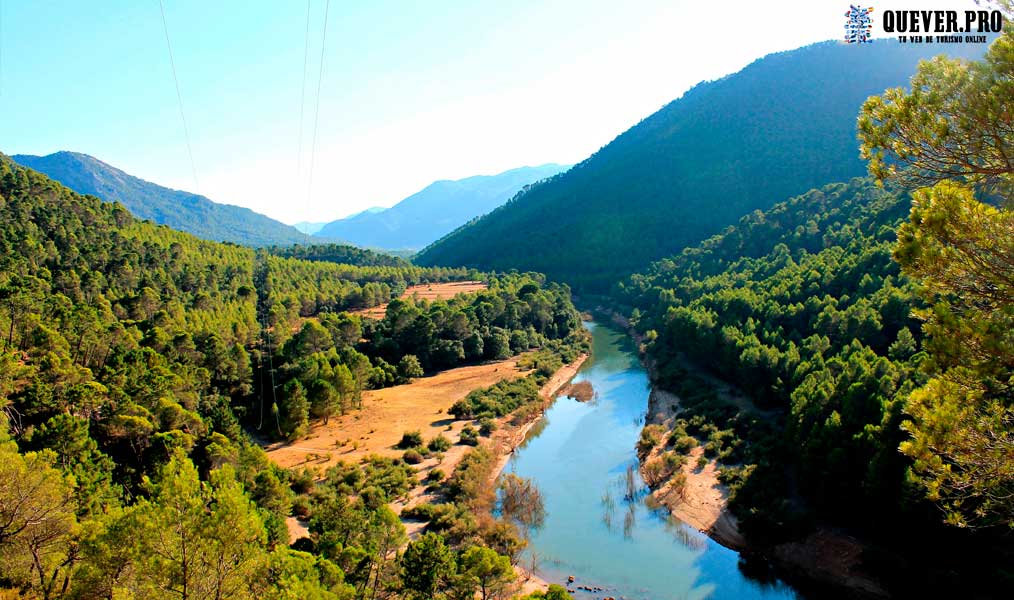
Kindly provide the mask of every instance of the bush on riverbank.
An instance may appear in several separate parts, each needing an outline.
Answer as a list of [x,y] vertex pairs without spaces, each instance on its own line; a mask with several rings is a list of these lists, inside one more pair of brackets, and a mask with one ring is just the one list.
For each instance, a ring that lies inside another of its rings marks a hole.
[[[676,474],[682,465],[675,466],[675,462],[686,459],[693,447],[702,446],[705,452],[699,457],[697,467],[701,468],[711,458],[717,462],[720,481],[729,488],[729,508],[739,518],[742,531],[770,541],[784,539],[799,528],[797,524],[808,520],[808,516],[792,510],[771,490],[785,489],[785,475],[777,467],[778,459],[785,450],[783,441],[774,425],[757,414],[747,412],[721,398],[713,386],[703,378],[674,363],[668,363],[660,379],[666,382],[667,389],[679,397],[679,412],[668,433],[660,435],[656,425],[649,425],[643,430],[638,450],[643,460],[665,435],[666,448],[672,451],[671,465],[646,463],[646,481],[654,487],[666,482],[665,472]],[[766,506],[764,511],[750,510],[757,506]]]
[[545,378],[536,373],[519,379],[505,380],[486,388],[472,391],[464,398],[455,403],[448,412],[457,419],[470,419],[486,417],[493,418],[501,417],[510,413],[527,404],[540,402],[539,390]]
[[551,584],[545,592],[541,591],[537,591],[522,597],[518,600],[573,600],[573,597],[563,587],[556,584]]

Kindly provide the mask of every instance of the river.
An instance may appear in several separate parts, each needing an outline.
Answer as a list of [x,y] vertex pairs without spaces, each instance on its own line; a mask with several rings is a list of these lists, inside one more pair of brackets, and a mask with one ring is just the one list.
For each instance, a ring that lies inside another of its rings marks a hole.
[[[535,556],[538,573],[550,582],[563,583],[569,575],[577,578],[573,586],[601,587],[604,591],[593,593],[576,592],[575,597],[582,600],[610,596],[632,600],[741,599],[763,598],[769,600],[798,597],[789,586],[779,581],[757,581],[742,572],[738,553],[721,546],[703,534],[670,517],[664,508],[651,507],[649,492],[637,473],[635,446],[642,429],[650,390],[648,377],[625,333],[588,321],[593,340],[593,351],[574,381],[589,380],[598,396],[585,404],[563,396],[557,400],[515,454],[505,470],[533,480],[543,493],[546,515],[543,525],[532,534],[527,561]],[[628,500],[628,472],[632,467],[634,495]]]

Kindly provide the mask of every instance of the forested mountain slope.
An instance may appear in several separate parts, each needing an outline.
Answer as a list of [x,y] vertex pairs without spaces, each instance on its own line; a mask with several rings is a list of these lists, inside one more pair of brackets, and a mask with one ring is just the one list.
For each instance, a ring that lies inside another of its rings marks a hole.
[[500,206],[526,186],[556,174],[567,168],[561,165],[549,164],[536,167],[522,167],[494,175],[481,175],[458,180],[443,180],[435,182],[387,209],[373,209],[326,224],[314,235],[344,240],[362,246],[396,250],[403,249],[418,250],[443,236],[459,226]]
[[170,189],[137,178],[86,154],[63,151],[44,156],[13,155],[14,161],[43,173],[79,193],[97,196],[103,200],[120,202],[135,216],[190,233],[207,240],[233,242],[251,246],[280,245],[306,242],[307,236],[294,228],[243,207],[216,203],[203,196],[179,190]]
[[266,249],[269,253],[279,256],[319,262],[329,262],[362,266],[388,266],[409,267],[410,263],[404,259],[394,256],[350,245],[330,243],[316,243],[311,245],[298,244],[287,246],[271,246]]
[[646,275],[635,275],[619,288],[628,301],[638,308],[638,326],[654,338],[649,350],[658,362],[658,379],[662,386],[680,386],[685,371],[681,355],[707,364],[718,374],[742,386],[760,406],[782,410],[806,475],[803,485],[829,512],[897,503],[904,470],[897,451],[901,431],[880,429],[899,418],[899,401],[920,378],[915,368],[921,332],[911,313],[916,305],[912,284],[890,257],[896,229],[907,213],[908,200],[879,190],[869,180],[857,179],[849,184],[833,184],[748,216],[726,232],[676,256],[656,263]]
[[584,290],[604,291],[616,281],[655,260],[702,241],[744,215],[832,181],[842,181],[865,173],[856,142],[856,116],[864,99],[889,87],[905,85],[919,60],[941,52],[982,54],[978,45],[914,45],[885,41],[859,47],[835,42],[826,42],[761,58],[739,72],[713,82],[702,83],[635,126],[572,169],[522,193],[501,208],[453,232],[419,253],[418,264],[464,265],[487,269],[532,268]]
[[[918,313],[927,307],[916,285],[892,258],[899,226],[906,221],[911,202],[907,194],[888,193],[868,179],[855,179],[847,184],[832,184],[745,217],[719,235],[660,262],[617,286],[616,295],[633,307],[633,320],[646,337],[648,352],[656,366],[655,383],[678,394],[683,411],[674,431],[645,434],[677,457],[695,444],[703,444],[706,456],[720,463],[720,479],[732,487],[731,507],[752,540],[762,546],[804,538],[816,522],[851,527],[890,549],[881,564],[871,560],[863,567],[888,583],[897,577],[910,582],[915,572],[925,579],[918,588],[927,594],[946,582],[924,574],[958,570],[990,587],[1003,575],[996,567],[1012,551],[987,534],[976,538],[944,527],[937,512],[909,479],[913,461],[898,449],[911,436],[904,426],[908,397],[927,381],[927,344]],[[696,374],[701,368],[737,385],[767,414],[743,411],[721,398]]]
[[[211,242],[134,218],[122,205],[80,195],[0,154],[0,482],[0,594],[34,598],[177,597],[182,588],[193,598],[374,598],[379,588],[407,595],[418,589],[419,566],[398,561],[391,551],[407,542],[402,524],[387,505],[416,482],[413,469],[399,459],[375,459],[364,465],[341,465],[323,474],[325,481],[274,466],[247,433],[265,437],[300,436],[310,420],[355,410],[362,390],[390,385],[435,370],[539,347],[552,354],[581,327],[567,289],[534,274],[484,275],[462,269],[429,269],[400,263],[352,265],[287,258],[229,243]],[[385,320],[371,325],[343,311],[390,301],[410,284],[483,276],[490,289],[443,302],[392,301]],[[457,538],[429,537],[426,542],[502,564],[508,559],[493,549],[492,534],[471,520],[470,530],[455,529]],[[297,508],[313,530],[299,551],[289,547],[285,521]],[[520,549],[510,526],[490,522],[500,543]]]

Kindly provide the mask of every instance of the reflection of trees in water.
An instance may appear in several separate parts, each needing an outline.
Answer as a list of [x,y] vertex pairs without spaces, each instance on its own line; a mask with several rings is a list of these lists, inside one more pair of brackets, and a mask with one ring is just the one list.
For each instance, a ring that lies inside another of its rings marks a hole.
[[740,573],[745,577],[753,582],[762,589],[782,589],[784,585],[779,579],[774,567],[767,559],[759,555],[753,554],[740,554],[737,566]]
[[528,444],[529,441],[536,438],[547,428],[550,423],[550,419],[544,413],[535,423],[526,435],[523,446]]
[[543,413],[533,425],[526,434],[524,439],[514,448],[512,455],[512,461],[518,454],[518,452],[526,448],[532,440],[536,439],[548,426],[550,422],[547,413]]
[[626,490],[624,498],[628,503],[632,503],[635,498],[637,490],[635,474],[634,473],[634,465],[628,465],[625,474],[625,488]]
[[542,526],[546,515],[543,498],[540,489],[529,479],[523,478],[513,473],[508,473],[500,478],[498,493],[497,512],[505,519],[515,524],[528,537],[532,531]]
[[624,502],[630,504],[634,504],[642,500],[650,494],[650,490],[639,477],[637,473],[637,467],[638,463],[636,459],[629,464],[620,480],[620,485],[624,492]]
[[611,493],[607,490],[605,494],[603,494],[601,502],[603,507],[603,511],[602,520],[608,530],[612,532],[612,519],[616,509],[616,505]]
[[[630,539],[636,524],[636,505],[642,502],[650,514],[662,521],[664,530],[671,535],[674,541],[691,550],[702,551],[706,548],[706,540],[703,535],[686,525],[676,517],[650,493],[650,489],[640,481],[637,475],[635,464],[629,464],[622,475],[615,479],[610,488],[615,487],[622,491],[624,504],[627,509],[623,517],[623,534],[626,539]],[[600,500],[603,508],[602,519],[608,530],[612,531],[616,516],[617,505],[611,490],[607,489]]]
[[622,496],[622,501],[626,508],[623,518],[623,534],[625,538],[630,539],[636,524],[636,509],[638,504],[649,495],[649,490],[637,476],[636,461],[629,463],[621,476],[611,482],[601,498],[602,514],[601,519],[608,531],[612,531],[616,517],[617,502],[614,498],[612,488],[616,488]]
[[528,558],[529,558],[527,566],[525,567],[530,577],[534,575],[538,569],[539,563],[539,557],[538,553],[533,550],[528,553]]
[[666,521],[664,527],[673,537],[678,542],[688,549],[696,551],[702,551],[706,549],[707,542],[701,533],[694,530],[675,517],[670,516]]
[[641,484],[636,472],[636,460],[632,463],[628,464],[622,479],[622,484],[624,491],[624,502],[626,505],[627,511],[624,516],[623,527],[623,534],[625,539],[630,539],[636,522],[636,507],[638,503],[645,495],[647,488]]
[[635,506],[632,502],[628,504],[628,509],[624,517],[623,530],[624,539],[631,539],[634,526],[636,522],[635,515]]

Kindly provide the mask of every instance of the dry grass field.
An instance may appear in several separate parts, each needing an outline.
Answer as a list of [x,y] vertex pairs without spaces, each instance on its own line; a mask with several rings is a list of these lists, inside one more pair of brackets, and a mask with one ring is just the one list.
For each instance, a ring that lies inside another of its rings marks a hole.
[[[431,469],[438,468],[450,475],[471,447],[459,443],[462,428],[474,421],[455,421],[447,412],[452,405],[473,390],[490,386],[505,379],[521,377],[531,372],[518,369],[519,356],[497,362],[448,370],[429,377],[419,378],[408,384],[365,392],[362,410],[331,419],[328,425],[316,424],[307,437],[291,443],[275,443],[266,448],[269,458],[282,467],[309,467],[321,473],[328,467],[338,462],[355,463],[372,454],[395,457],[404,453],[396,447],[405,431],[420,431],[426,442],[439,434],[446,437],[454,444],[447,452],[429,457],[415,467],[418,483],[406,497],[390,505],[399,514],[408,506],[438,499],[427,491],[423,481]],[[499,419],[497,431],[482,443],[489,445],[497,456],[497,463],[492,475],[494,480],[506,464],[511,454],[538,419],[538,411],[526,423],[514,423],[511,415]],[[570,382],[587,356],[583,355],[578,361],[561,369],[543,385],[540,394],[547,403]],[[294,517],[286,519],[291,542],[308,534],[307,524]],[[526,591],[546,588],[546,583],[526,572],[523,578]],[[413,521],[405,523],[407,533],[414,539],[426,524]]]
[[[446,411],[457,401],[475,389],[489,386],[504,379],[519,377],[526,373],[518,369],[516,357],[498,362],[452,369],[402,385],[364,392],[363,409],[330,420],[329,424],[316,423],[306,437],[290,444],[273,444],[267,448],[269,457],[283,467],[307,466],[325,468],[339,461],[352,463],[372,454],[396,457],[403,453],[395,447],[405,431],[421,431],[425,441],[442,434],[456,443],[466,421],[455,421]],[[445,454],[443,468],[447,473],[454,454],[465,452],[464,446],[455,446]]]
[[[475,292],[489,287],[484,283],[477,281],[454,282],[427,284],[411,286],[402,294],[401,298],[408,298],[417,297],[421,299],[430,301],[440,299],[449,299],[459,294]],[[356,310],[351,312],[367,318],[382,319],[385,315],[387,304],[383,304],[367,309]]]

